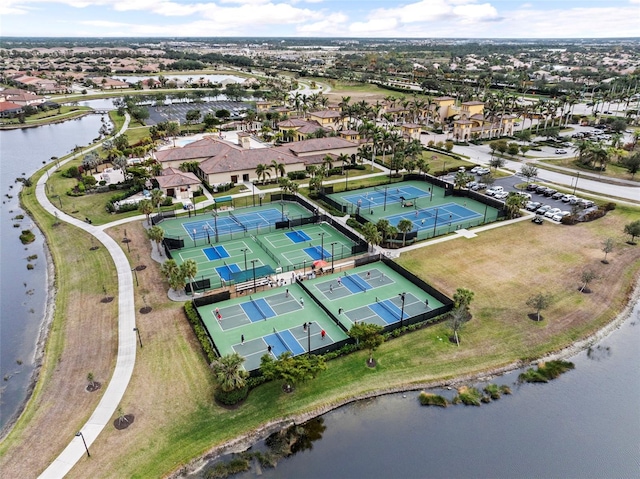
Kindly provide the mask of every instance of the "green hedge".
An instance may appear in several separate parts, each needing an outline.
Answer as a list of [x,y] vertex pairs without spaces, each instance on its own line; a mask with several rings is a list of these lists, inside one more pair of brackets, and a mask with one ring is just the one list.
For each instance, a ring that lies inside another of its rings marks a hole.
[[209,338],[205,329],[201,322],[197,312],[191,302],[187,302],[184,306],[185,313],[198,340],[200,341],[203,351],[209,362],[213,361],[217,356],[210,342]]

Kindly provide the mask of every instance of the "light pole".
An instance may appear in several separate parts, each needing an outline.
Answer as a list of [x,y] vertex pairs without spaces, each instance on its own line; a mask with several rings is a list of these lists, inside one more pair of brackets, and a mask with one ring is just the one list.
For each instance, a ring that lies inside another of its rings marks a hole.
[[345,187],[345,191],[348,191],[348,176],[349,170],[347,169],[345,170],[346,174]]
[[335,272],[334,271],[334,245],[338,243],[337,242],[333,242],[332,244],[331,242],[331,273]]
[[401,312],[400,325],[401,329],[403,325],[404,309],[405,303],[405,299],[406,293],[404,292],[402,293],[399,294],[402,302]]
[[257,291],[256,286],[256,281],[255,266],[255,262],[259,261],[256,259],[253,260],[251,260],[253,273],[253,289],[254,293]]
[[281,198],[280,202],[281,208],[281,221],[284,221],[284,203]]
[[136,282],[136,286],[139,286],[139,280],[138,282],[137,272],[136,268],[132,268],[132,270],[131,270],[134,274]]
[[312,322],[308,322],[307,326],[308,340],[308,356],[310,356],[310,331]]
[[255,183],[253,182],[251,182],[252,186],[252,199],[253,207],[255,207],[256,206],[255,201]]
[[303,260],[303,276],[306,275],[306,260]]
[[386,211],[387,197],[387,192],[388,188],[389,187],[385,186],[384,200],[383,211]]
[[214,224],[215,242],[218,243],[219,241],[218,231],[217,224],[217,208],[216,204],[214,204],[214,208],[215,208],[214,212],[212,213],[214,220]]
[[319,236],[321,236],[321,260],[324,260],[324,250],[323,246],[324,242],[324,236],[326,233],[324,232],[318,233]]
[[87,456],[91,458],[90,453],[84,437],[82,432],[80,431],[76,433],[76,437],[81,437],[82,440],[87,453]]
[[244,256],[244,269],[247,270],[247,248],[244,248],[240,250],[243,252]]
[[432,202],[433,196],[431,192],[431,187],[429,187],[428,190],[430,198],[430,202]]
[[433,237],[435,237],[436,233],[437,222],[438,216],[438,208],[436,207],[435,221],[434,224]]
[[193,237],[194,247],[196,247],[196,230],[194,227],[193,232]]
[[443,177],[446,173],[446,161],[443,161]]
[[579,179],[579,175],[580,173],[578,170],[577,173],[576,180],[574,185],[573,194],[575,195],[576,190],[577,186],[577,183]]
[[139,330],[137,327],[134,327],[133,330],[134,331],[138,334],[137,335],[141,349],[143,346]]
[[208,224],[205,224],[203,228],[204,228],[205,231],[207,236],[207,241],[209,245],[211,243],[210,238],[209,228]]

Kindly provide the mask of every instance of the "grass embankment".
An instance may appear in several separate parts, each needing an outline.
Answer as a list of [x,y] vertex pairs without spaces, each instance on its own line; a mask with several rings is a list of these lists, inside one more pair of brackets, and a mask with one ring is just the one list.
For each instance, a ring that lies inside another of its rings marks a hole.
[[59,111],[58,109],[40,112],[26,117],[24,123],[21,123],[18,118],[4,118],[0,123],[0,129],[3,128],[7,129],[12,128],[20,128],[32,126],[37,126],[56,122],[65,121],[85,115],[93,109],[88,107],[70,106],[62,106]]
[[[93,446],[91,460],[82,459],[69,477],[158,477],[218,445],[280,417],[287,417],[311,411],[321,411],[350,397],[398,387],[419,387],[431,381],[446,381],[537,357],[566,346],[603,326],[618,312],[626,301],[640,264],[640,249],[624,244],[622,226],[636,210],[615,211],[597,222],[571,227],[550,225],[541,227],[525,222],[486,232],[477,238],[443,243],[403,255],[400,261],[450,295],[459,287],[467,287],[475,292],[473,307],[474,318],[462,333],[460,348],[447,340],[449,333],[444,325],[423,329],[386,343],[375,353],[377,368],[365,367],[366,351],[332,361],[318,379],[299,385],[293,395],[282,394],[280,382],[269,383],[251,392],[247,401],[237,410],[226,410],[213,404],[214,384],[194,338],[177,305],[165,306],[165,286],[156,281],[157,267],[148,268],[140,289],[155,310],[149,315],[140,317],[144,349],[138,357],[135,372],[123,402],[125,411],[136,415],[136,423],[124,432],[108,427]],[[545,322],[530,321],[525,303],[527,296],[541,290],[555,294],[555,304],[545,312]],[[578,292],[580,270],[588,266],[594,267],[600,276],[588,296]],[[140,228],[128,228],[136,248],[132,255],[145,257],[150,247]],[[609,265],[601,264],[600,242],[608,236],[616,237],[616,249]],[[113,237],[119,238],[122,231],[113,231]],[[117,468],[106,468],[106,464],[118,464]]]
[[597,168],[587,168],[576,160],[575,158],[564,158],[560,159],[556,159],[542,160],[536,163],[536,166],[555,171],[562,171],[552,167],[557,166],[573,169],[577,172],[586,172],[599,175],[601,178],[630,180],[635,181],[640,183],[640,178],[638,175],[632,176],[626,168],[616,163],[608,163],[604,172]]
[[38,383],[26,408],[11,432],[0,445],[0,469],[5,477],[34,477],[47,466],[72,438],[96,407],[104,389],[91,393],[85,392],[87,373],[92,372],[97,381],[107,384],[114,368],[117,343],[117,301],[102,304],[101,299],[105,297],[104,290],[111,296],[118,294],[115,269],[105,249],[89,250],[93,243],[87,234],[78,229],[65,224],[54,226],[55,218],[44,211],[35,200],[34,187],[26,187],[20,195],[23,203],[46,234],[50,251],[56,267],[55,283],[57,288],[56,305],[49,331],[47,345]]

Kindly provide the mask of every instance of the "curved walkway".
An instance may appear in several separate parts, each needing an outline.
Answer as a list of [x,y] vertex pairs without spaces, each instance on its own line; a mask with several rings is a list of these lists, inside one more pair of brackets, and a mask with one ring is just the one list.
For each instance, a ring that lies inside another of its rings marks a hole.
[[[115,368],[111,379],[96,409],[80,431],[83,437],[74,437],[70,443],[39,477],[44,478],[63,478],[82,456],[86,453],[83,440],[90,446],[109,422],[121,401],[133,372],[136,355],[137,340],[135,330],[135,312],[133,278],[129,261],[117,242],[105,233],[101,228],[92,226],[60,211],[50,202],[45,192],[46,175],[42,175],[36,186],[36,196],[38,201],[46,210],[59,219],[79,228],[94,236],[109,252],[115,264],[118,278],[118,348]],[[129,122],[128,115],[125,123],[118,135],[127,129]],[[64,161],[68,161],[90,150],[86,150]],[[100,143],[90,149],[100,147]]]

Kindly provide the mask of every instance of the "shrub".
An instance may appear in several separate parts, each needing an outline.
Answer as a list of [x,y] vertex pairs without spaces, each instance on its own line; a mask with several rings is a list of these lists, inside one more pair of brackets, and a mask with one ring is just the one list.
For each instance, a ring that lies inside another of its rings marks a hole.
[[184,306],[185,313],[196,335],[209,362],[216,358],[217,356],[209,340],[209,338],[201,322],[197,312],[191,302],[187,302]]
[[70,178],[75,178],[79,177],[79,168],[76,166],[71,166],[61,173],[63,177]]
[[346,223],[346,224],[352,228],[357,229],[359,230],[362,226],[358,221],[353,218],[349,218]]
[[560,360],[552,361],[540,363],[537,370],[530,368],[525,373],[521,373],[518,377],[518,380],[522,382],[548,382],[548,381],[556,378],[565,372],[575,368],[574,364],[571,362]]
[[613,202],[609,202],[607,203],[601,207],[603,209],[608,212],[608,211],[612,211],[616,209],[617,204]]
[[215,390],[214,396],[217,401],[223,404],[231,406],[236,404],[244,400],[247,396],[249,391],[249,387],[245,384],[244,388],[241,388],[226,392],[219,388]]
[[431,393],[429,393],[422,391],[419,396],[419,400],[422,405],[430,405],[442,407],[448,407],[448,402],[446,398],[442,396]]
[[35,240],[35,236],[33,232],[29,230],[23,230],[19,238],[23,244],[27,244],[31,243]]
[[464,386],[458,389],[458,395],[453,399],[453,403],[457,404],[461,402],[466,405],[480,406],[482,394],[477,388]]
[[491,399],[496,400],[500,398],[500,388],[495,384],[488,384],[488,385],[484,387],[483,391],[490,396]]
[[287,173],[287,177],[291,180],[298,180],[305,179],[307,176],[307,172],[303,170],[301,171],[295,171],[289,172]]

